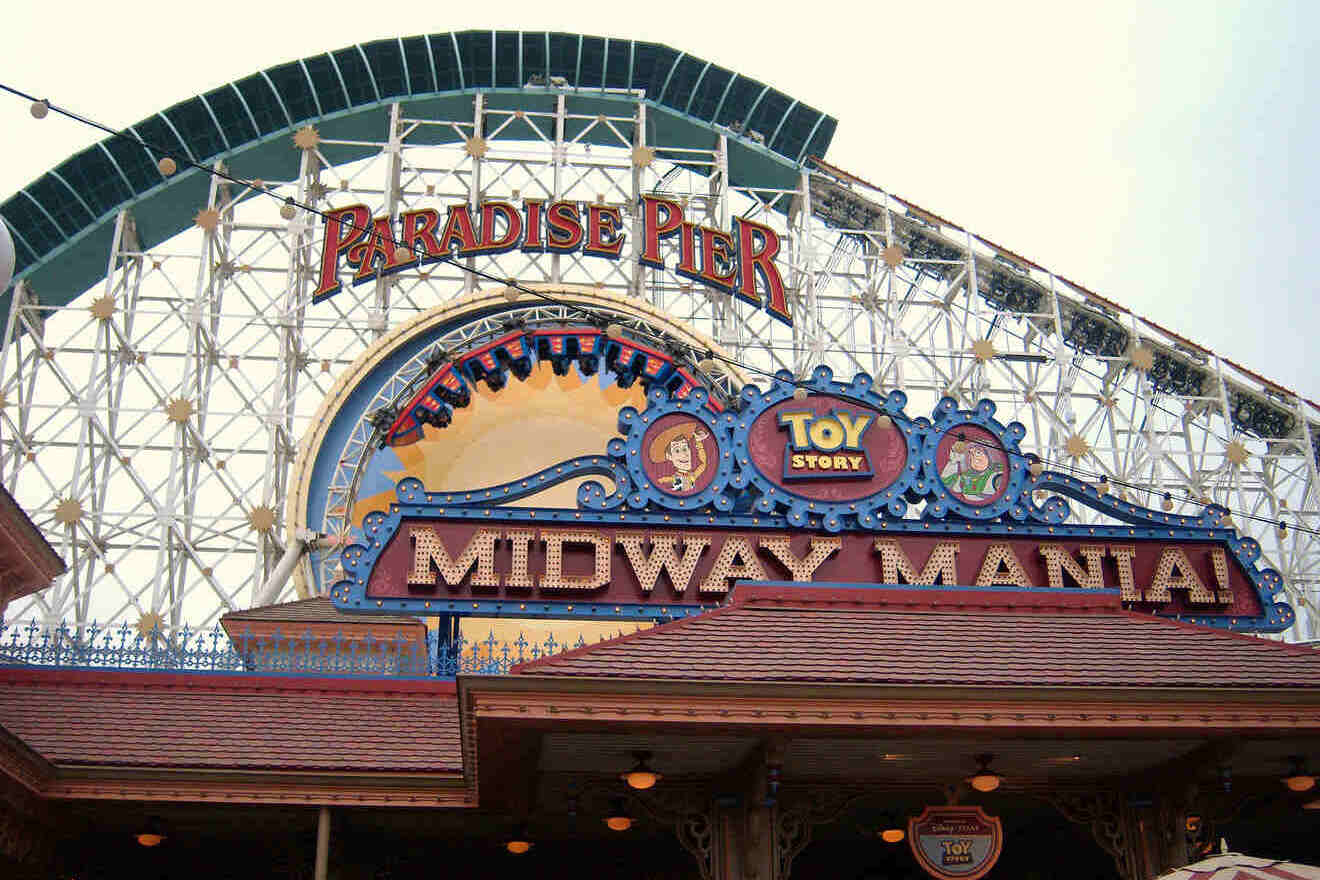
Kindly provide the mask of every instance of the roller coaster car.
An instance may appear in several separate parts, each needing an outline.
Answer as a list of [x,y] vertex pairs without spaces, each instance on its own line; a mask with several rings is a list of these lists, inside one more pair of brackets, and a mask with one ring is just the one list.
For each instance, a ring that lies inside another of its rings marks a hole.
[[456,373],[452,365],[445,365],[416,393],[405,404],[386,435],[386,446],[407,446],[422,439],[425,425],[445,428],[452,420],[452,407],[466,407],[470,401],[470,392]]
[[525,331],[518,330],[504,335],[464,355],[459,361],[460,369],[468,381],[474,385],[483,379],[493,391],[499,391],[507,382],[507,376],[510,372],[520,380],[526,380],[533,368],[530,334]]
[[604,336],[598,329],[565,328],[552,330],[537,330],[532,334],[538,359],[549,362],[555,374],[561,376],[567,375],[573,362],[577,362],[583,375],[592,376],[598,371]]
[[646,389],[657,383],[664,384],[676,368],[668,356],[633,340],[623,339],[619,340],[607,340],[605,347],[605,366],[616,374],[616,382],[620,387],[627,388],[640,378]]

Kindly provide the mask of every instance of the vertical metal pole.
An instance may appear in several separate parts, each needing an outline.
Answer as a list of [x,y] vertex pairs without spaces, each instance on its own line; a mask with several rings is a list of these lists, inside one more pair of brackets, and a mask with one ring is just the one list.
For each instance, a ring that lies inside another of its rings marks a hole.
[[[566,97],[561,91],[556,98],[555,133],[552,156],[553,170],[553,199],[558,200],[562,194],[562,179],[566,156],[565,134],[566,112]],[[551,280],[555,283],[561,282],[561,259],[559,253],[551,255]]]
[[[643,176],[648,168],[639,166],[635,160],[632,164],[630,193],[631,201],[630,210],[633,216],[631,239],[631,270],[630,295],[635,298],[640,297],[643,292],[647,268],[640,263],[640,255],[643,248],[643,221],[640,203]],[[645,128],[647,119],[645,102],[639,100],[636,105],[633,143],[635,151],[647,148]]]
[[[401,111],[399,103],[391,103],[387,139],[387,149],[389,154],[386,165],[386,180],[384,188],[386,195],[386,211],[390,218],[392,228],[396,229],[401,200],[402,142],[401,134],[402,130]],[[378,276],[375,282],[375,313],[372,317],[373,338],[378,339],[384,335],[389,325],[390,289],[395,280],[387,276]],[[301,189],[306,176],[304,167],[299,184]],[[479,169],[479,160],[474,159],[474,167]]]
[[[482,166],[482,156],[472,155],[472,173],[469,182],[468,204],[475,216],[482,196],[481,170]],[[474,138],[484,138],[484,95],[479,92],[474,95]],[[472,293],[476,286],[476,276],[472,271],[464,272],[464,293]],[[470,270],[476,268],[476,257],[468,257],[465,262]]]
[[330,831],[330,812],[328,806],[321,806],[319,810],[316,848],[315,855],[314,880],[326,880],[328,868],[328,854]]

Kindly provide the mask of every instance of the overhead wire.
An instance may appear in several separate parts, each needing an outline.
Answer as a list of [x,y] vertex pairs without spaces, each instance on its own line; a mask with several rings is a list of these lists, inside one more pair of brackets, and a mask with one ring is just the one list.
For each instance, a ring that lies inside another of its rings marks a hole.
[[[31,102],[34,116],[40,118],[50,111],[156,154],[158,164],[166,159],[269,197],[327,221],[331,220],[331,213],[277,192],[263,182],[237,177],[220,167],[205,165],[173,149],[154,144],[129,131],[117,129],[0,81],[0,90]],[[602,314],[578,303],[566,301],[519,283],[516,279],[501,277],[460,261],[458,251],[452,250],[440,255],[416,249],[391,235],[388,239],[395,247],[403,250],[422,263],[442,263],[468,274],[527,294],[548,303],[582,315],[587,322],[596,328],[607,328],[611,322]],[[1105,483],[1138,492],[1158,492],[1151,487],[1126,481],[1099,471],[1087,471],[1074,464],[1052,461],[1036,454],[1010,450],[963,435],[959,439],[1032,464],[1038,462],[1059,473],[1084,475],[1092,482]],[[774,371],[743,362],[712,349],[702,349],[677,340],[667,339],[666,345],[683,351],[694,365],[708,359],[778,382],[789,381],[794,387],[811,389],[813,383],[795,376],[786,380],[779,374],[787,370]],[[1320,529],[1307,527],[1299,521],[1292,524],[1218,504],[1235,517],[1319,537]],[[359,226],[336,215],[337,223],[350,231],[386,239],[369,226]],[[1179,493],[1184,503],[1206,504],[1192,493]],[[909,416],[885,412],[892,418],[914,425],[916,420]],[[1173,497],[1172,491],[1166,491],[1165,497]]]

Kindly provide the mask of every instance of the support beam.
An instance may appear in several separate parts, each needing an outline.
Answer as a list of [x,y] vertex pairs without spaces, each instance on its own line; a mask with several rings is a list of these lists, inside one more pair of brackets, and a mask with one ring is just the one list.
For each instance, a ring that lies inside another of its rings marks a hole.
[[314,872],[314,880],[326,880],[327,876],[331,817],[328,806],[321,806],[319,810]]

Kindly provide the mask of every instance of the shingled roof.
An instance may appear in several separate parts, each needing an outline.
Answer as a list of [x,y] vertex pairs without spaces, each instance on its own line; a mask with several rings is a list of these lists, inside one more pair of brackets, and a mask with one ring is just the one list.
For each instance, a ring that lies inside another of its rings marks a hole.
[[365,623],[403,627],[426,626],[420,618],[406,615],[372,615],[367,617],[360,613],[352,613],[341,610],[327,597],[315,597],[306,599],[230,612],[221,617],[222,626],[237,622],[274,622],[361,625]]
[[787,682],[853,684],[1064,687],[1279,688],[1320,690],[1320,651],[1122,610],[1112,596],[1093,591],[1060,590],[1043,593],[985,590],[838,589],[743,585],[736,589],[732,605],[704,614],[516,666],[510,671],[519,675],[625,678],[653,677],[704,682]]
[[0,724],[52,764],[198,769],[315,771],[321,770],[461,772],[458,707],[453,682],[202,675],[70,670],[0,669]]

